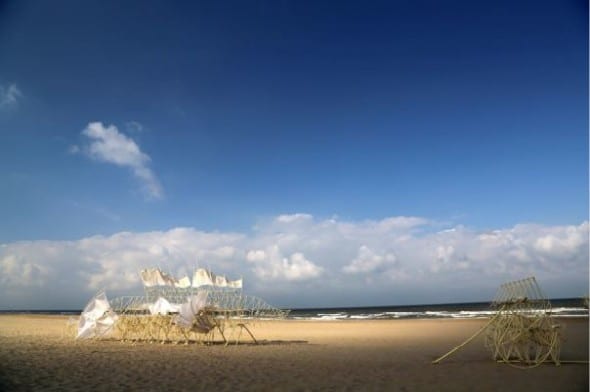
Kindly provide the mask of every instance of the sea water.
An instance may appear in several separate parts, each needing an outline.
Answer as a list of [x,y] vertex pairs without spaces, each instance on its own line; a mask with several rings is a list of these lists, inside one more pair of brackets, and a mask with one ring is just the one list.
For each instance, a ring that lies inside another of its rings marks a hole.
[[[328,308],[317,308],[291,309],[287,318],[297,320],[376,320],[399,319],[441,319],[450,318],[457,319],[484,318],[493,316],[495,312],[490,302],[430,304],[395,306],[380,306]],[[584,307],[583,300],[579,298],[572,298],[568,299],[550,299],[552,307],[551,312],[554,317],[589,317],[589,310]],[[8,310],[0,311],[0,314],[18,314],[63,315],[71,316],[81,314],[81,309],[71,310]]]
[[[362,307],[336,308],[321,308],[293,309],[289,314],[288,319],[311,320],[364,320],[401,319],[441,319],[448,318],[461,319],[491,317],[496,313],[490,302],[472,303],[431,304],[396,306]],[[579,298],[551,300],[551,314],[556,317],[588,317],[590,311],[583,306],[583,300]]]

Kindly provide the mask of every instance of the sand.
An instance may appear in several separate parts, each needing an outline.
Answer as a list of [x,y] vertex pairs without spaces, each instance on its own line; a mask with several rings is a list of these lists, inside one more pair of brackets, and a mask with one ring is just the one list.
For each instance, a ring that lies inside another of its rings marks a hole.
[[[563,364],[560,368],[548,363],[533,369],[522,370],[494,362],[483,343],[483,338],[478,338],[441,364],[433,365],[431,361],[460,343],[479,329],[487,320],[451,320],[301,321],[288,320],[258,323],[252,329],[261,344],[241,344],[236,346],[188,344],[126,343],[115,341],[76,341],[66,334],[65,325],[68,317],[29,315],[1,315],[0,320],[0,390],[92,390],[105,391],[128,390],[155,391],[159,390],[222,391],[244,390],[261,391],[365,391],[588,391],[589,364]],[[559,320],[565,325],[561,359],[566,360],[588,360],[588,318]]]

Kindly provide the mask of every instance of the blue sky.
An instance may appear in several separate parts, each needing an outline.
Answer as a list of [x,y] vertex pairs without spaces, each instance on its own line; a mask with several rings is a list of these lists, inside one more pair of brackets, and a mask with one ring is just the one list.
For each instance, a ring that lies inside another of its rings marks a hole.
[[[233,247],[232,257],[206,256],[181,250],[175,256],[161,237],[151,239],[165,249],[172,271],[197,262],[251,277],[256,290],[285,305],[313,303],[313,299],[296,301],[291,292],[278,293],[263,286],[264,277],[298,281],[293,291],[329,276],[363,273],[362,282],[381,272],[389,277],[366,300],[387,304],[399,276],[386,273],[430,259],[391,244],[407,235],[419,242],[438,231],[459,228],[472,234],[461,244],[434,241],[431,258],[452,246],[450,262],[459,267],[465,259],[487,264],[489,258],[476,256],[476,240],[483,232],[522,233],[518,228],[535,227],[529,246],[538,246],[548,234],[577,250],[569,259],[529,254],[532,260],[544,260],[547,271],[578,259],[573,277],[556,278],[554,295],[582,295],[588,284],[588,6],[584,1],[500,1],[492,3],[462,1],[314,2],[107,2],[19,2],[0,2],[0,209],[0,256],[6,273],[17,270],[29,278],[58,273],[43,250],[35,257],[20,245],[58,247],[101,236],[107,243],[124,231],[140,237],[146,233],[161,233],[165,238],[181,227],[215,239],[216,248]],[[304,242],[300,219],[309,232],[335,223],[360,229],[368,225],[376,231],[343,254],[339,254],[340,241],[325,240],[334,246],[321,252]],[[117,265],[84,253],[80,258],[94,262],[92,269],[73,258],[66,271],[103,273],[140,264]],[[400,217],[416,219],[413,223],[383,234],[378,225]],[[437,280],[439,269],[426,267],[425,283],[450,292],[444,280]],[[278,231],[298,237],[297,245],[284,245],[268,231],[287,221]],[[518,274],[508,266],[504,272],[490,272],[490,287]],[[316,290],[328,299],[347,284],[347,279],[333,278],[331,291]],[[405,302],[434,300],[415,294],[407,294]],[[472,297],[468,288],[463,294],[448,295],[449,301]],[[5,284],[25,288],[25,277]],[[586,240],[570,242],[573,231]]]

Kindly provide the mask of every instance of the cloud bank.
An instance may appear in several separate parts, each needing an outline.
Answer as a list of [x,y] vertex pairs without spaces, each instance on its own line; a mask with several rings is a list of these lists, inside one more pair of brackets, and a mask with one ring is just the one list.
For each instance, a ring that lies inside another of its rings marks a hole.
[[163,190],[157,178],[149,166],[151,159],[146,153],[142,152],[134,140],[119,131],[116,126],[112,125],[106,126],[99,122],[91,122],[81,133],[87,140],[87,144],[82,147],[74,146],[70,148],[70,152],[75,153],[82,152],[90,158],[100,162],[109,163],[130,169],[135,177],[140,180],[143,186],[143,190],[146,196],[151,199],[161,199],[163,196]]
[[335,219],[318,219],[306,214],[278,216],[257,226],[247,233],[199,231],[193,228],[175,228],[170,230],[138,233],[123,232],[108,236],[95,236],[73,241],[25,241],[0,245],[0,308],[79,308],[98,289],[104,288],[114,295],[142,293],[138,270],[155,265],[177,275],[191,272],[196,266],[209,268],[232,279],[244,277],[246,293],[258,295],[279,306],[297,307],[401,304],[490,300],[501,283],[534,275],[550,297],[583,296],[588,290],[589,222],[566,226],[551,226],[524,224],[505,229],[483,232],[460,226],[443,229],[439,223],[416,217],[393,217],[380,220],[346,221]]

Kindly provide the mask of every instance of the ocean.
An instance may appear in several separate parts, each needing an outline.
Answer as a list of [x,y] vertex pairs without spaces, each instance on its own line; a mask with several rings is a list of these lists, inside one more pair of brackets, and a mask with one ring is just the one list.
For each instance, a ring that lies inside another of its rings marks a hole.
[[[287,318],[297,320],[377,320],[400,319],[455,319],[484,318],[492,316],[495,312],[490,302],[431,304],[397,306],[357,307],[318,308],[291,309]],[[552,315],[558,317],[589,317],[589,312],[581,298],[569,298],[567,299],[554,299],[550,300],[552,307]],[[81,309],[76,310],[2,310],[0,314],[28,314],[65,315],[73,316],[81,314]]]
[[[491,307],[491,302],[477,302],[475,303],[462,303],[392,306],[336,308],[294,309],[288,314],[288,319],[309,320],[376,320],[399,319],[441,319],[448,318],[459,319],[492,317],[496,312]],[[552,315],[556,317],[589,317],[589,310],[584,307],[583,300],[579,298],[570,298],[568,299],[554,299],[550,300],[552,307]]]

